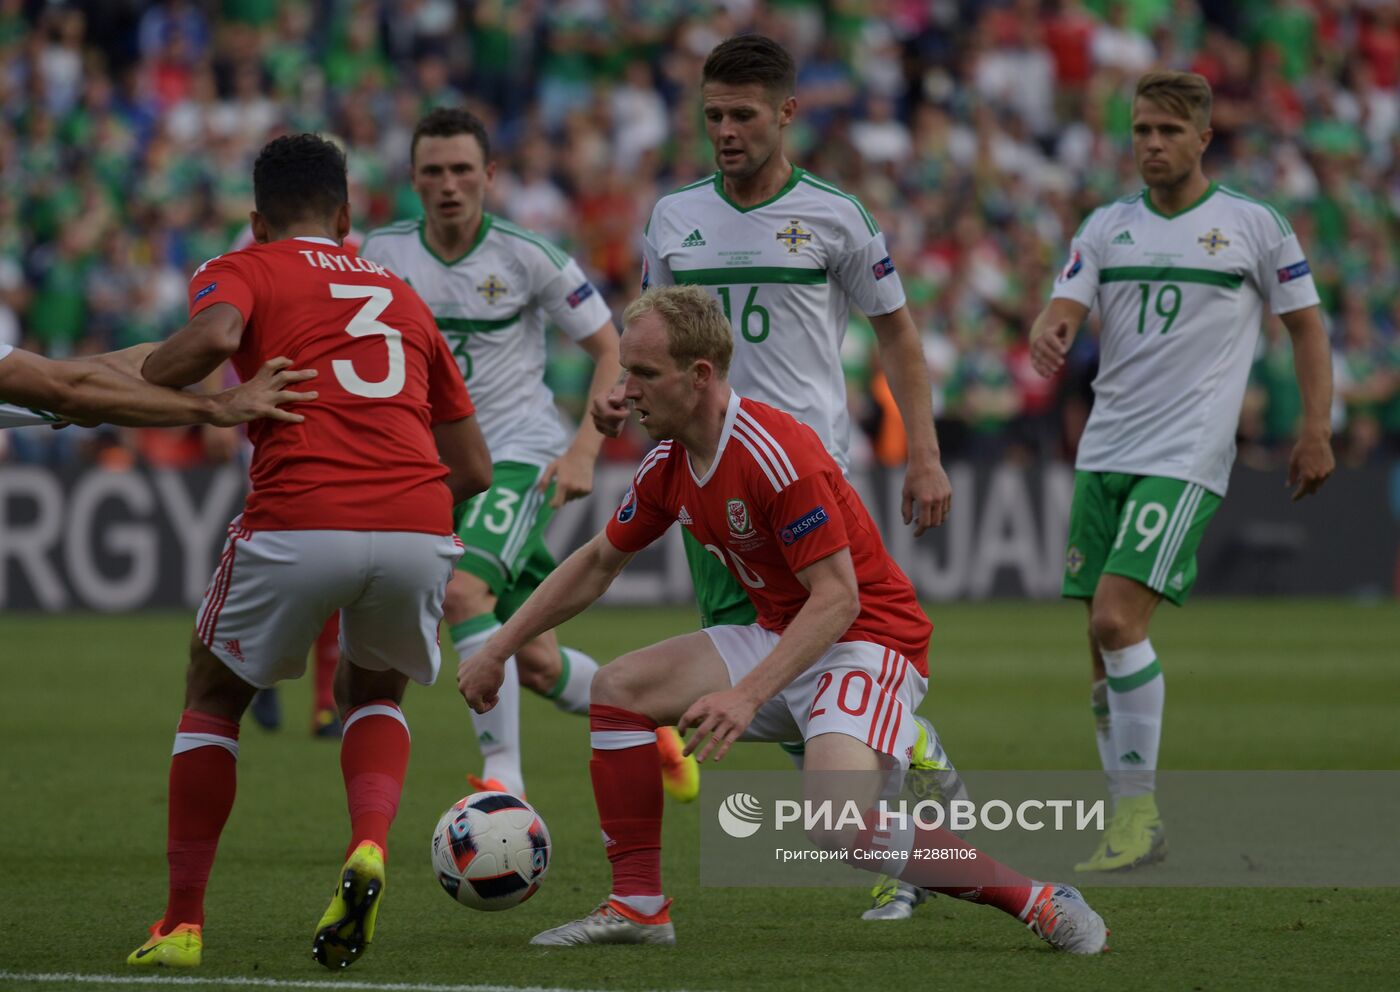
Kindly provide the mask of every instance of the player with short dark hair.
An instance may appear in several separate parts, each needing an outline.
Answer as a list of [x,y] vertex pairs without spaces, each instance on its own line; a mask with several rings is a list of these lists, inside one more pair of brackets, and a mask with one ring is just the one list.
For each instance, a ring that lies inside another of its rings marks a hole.
[[[675,934],[661,880],[662,791],[652,734],[664,722],[695,728],[686,750],[721,759],[737,739],[805,742],[807,784],[820,784],[825,772],[866,772],[868,782],[909,767],[910,756],[928,745],[930,728],[913,718],[925,692],[930,624],[908,579],[886,552],[874,522],[814,431],[787,414],[731,390],[725,370],[733,343],[729,320],[709,292],[683,285],[649,291],[626,308],[621,346],[625,397],[657,445],[643,460],[616,514],[604,530],[557,568],[510,620],[476,654],[459,664],[458,686],[473,709],[490,709],[505,675],[505,661],[523,642],[579,613],[600,598],[628,561],[677,522],[742,584],[757,616],[753,623],[716,625],[628,653],[595,675],[590,713],[593,787],[613,880],[611,894],[589,916],[538,934],[531,943],[562,946],[608,943],[674,944]],[[906,882],[1006,910],[1060,950],[1094,954],[1105,948],[1105,924],[1074,889],[1029,880],[978,852],[970,857],[975,868],[954,878],[916,859],[901,873]],[[893,843],[971,851],[955,834],[922,830],[902,833]],[[871,834],[864,831],[813,836],[823,846],[848,850],[870,844]]]
[[[543,536],[557,508],[590,492],[602,437],[590,422],[568,435],[545,379],[546,327],[554,325],[594,361],[590,395],[606,391],[618,379],[617,333],[607,304],[574,259],[543,238],[484,210],[496,169],[484,123],[464,108],[437,108],[418,122],[410,152],[414,188],[423,204],[423,218],[390,225],[369,233],[361,253],[406,279],[424,296],[474,398],[478,419],[493,459],[491,488],[460,508],[455,527],[466,550],[450,583],[445,610],[451,641],[463,658],[486,640],[556,564]],[[476,789],[524,794],[518,688],[523,684],[567,712],[585,714],[596,661],[578,649],[561,645],[550,630],[526,645],[512,662],[504,700],[492,713],[472,716],[484,765],[468,779]]]
[[1146,189],[1094,210],[1077,232],[1049,303],[1031,328],[1031,361],[1042,375],[1055,375],[1091,305],[1101,312],[1100,358],[1093,408],[1079,446],[1062,594],[1087,601],[1093,677],[1091,695],[1099,753],[1116,809],[1098,846],[1079,871],[1117,871],[1149,864],[1166,856],[1165,832],[1154,796],[1165,693],[1162,667],[1147,630],[1160,601],[1183,605],[1197,577],[1196,549],[1225,493],[1235,452],[1235,433],[1265,309],[1280,318],[1292,338],[1295,370],[1305,412],[1287,476],[1296,500],[1316,491],[1334,470],[1330,444],[1331,354],[1308,263],[1288,221],[1274,208],[1206,178],[1201,159],[1211,140],[1209,83],[1199,74],[1161,70],[1140,78],[1133,104],[1132,145]]
[[168,902],[148,941],[128,957],[130,965],[192,967],[201,962],[204,895],[218,840],[234,801],[239,720],[256,690],[303,673],[309,648],[330,613],[339,611],[345,708],[341,758],[350,815],[350,844],[335,896],[317,927],[312,953],[328,968],[353,963],[372,940],[384,880],[384,851],[407,767],[410,734],[399,704],[409,679],[430,685],[439,667],[437,632],[446,584],[461,549],[452,531],[452,506],[483,490],[490,480],[489,456],[456,366],[425,305],[404,281],[340,244],[350,227],[342,153],[314,134],[277,138],[264,149],[254,168],[253,245],[202,264],[189,284],[191,321],[145,359],[144,376],[174,388],[199,381],[228,359],[242,378],[279,352],[319,374],[320,396],[300,424],[252,423],[251,489],[201,606],[191,642],[184,711],[177,729],[169,777]]
[[450,138],[460,135],[467,135],[475,139],[480,149],[482,161],[486,163],[494,163],[489,134],[484,122],[469,110],[453,107],[439,107],[433,109],[420,120],[413,131],[410,146],[410,165],[415,165],[419,142],[424,138]]

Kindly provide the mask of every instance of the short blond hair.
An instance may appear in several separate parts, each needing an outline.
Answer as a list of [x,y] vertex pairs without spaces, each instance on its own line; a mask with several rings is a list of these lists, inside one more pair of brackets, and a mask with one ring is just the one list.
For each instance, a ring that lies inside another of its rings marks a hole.
[[649,289],[625,308],[623,315],[624,332],[627,325],[649,313],[657,313],[666,329],[669,354],[679,367],[683,368],[700,359],[711,361],[720,377],[727,376],[733,352],[733,338],[729,320],[714,297],[697,286],[677,285]]
[[1190,121],[1202,132],[1210,127],[1212,93],[1210,85],[1204,76],[1191,72],[1162,70],[1147,73],[1139,79],[1135,93],[1135,99],[1145,99],[1171,114]]

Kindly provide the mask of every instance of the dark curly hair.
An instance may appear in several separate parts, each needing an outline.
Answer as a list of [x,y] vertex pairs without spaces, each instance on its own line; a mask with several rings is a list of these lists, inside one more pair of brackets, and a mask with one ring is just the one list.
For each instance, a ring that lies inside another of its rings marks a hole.
[[283,230],[300,220],[329,218],[348,201],[346,162],[343,152],[333,143],[314,134],[304,133],[279,137],[264,146],[253,165],[253,178],[255,207],[273,230]]
[[412,136],[409,161],[413,161],[419,139],[423,137],[450,137],[461,134],[469,134],[476,138],[483,152],[483,163],[491,162],[491,147],[486,127],[482,120],[469,111],[461,108],[437,107],[419,121]]
[[735,86],[759,84],[780,101],[793,94],[795,90],[796,67],[791,55],[778,43],[763,35],[743,35],[729,38],[714,48],[706,59],[702,72],[702,84],[712,82]]

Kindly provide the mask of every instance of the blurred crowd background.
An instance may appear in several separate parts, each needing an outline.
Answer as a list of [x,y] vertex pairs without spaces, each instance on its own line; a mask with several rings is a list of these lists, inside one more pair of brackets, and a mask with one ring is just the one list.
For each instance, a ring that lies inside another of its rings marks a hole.
[[[408,140],[418,116],[437,105],[466,105],[489,121],[500,167],[488,208],[544,235],[574,254],[619,312],[638,286],[640,231],[657,196],[714,170],[699,110],[699,76],[706,53],[726,36],[755,29],[781,40],[798,59],[799,116],[786,138],[789,158],[862,199],[887,234],[924,340],[946,459],[1071,457],[1088,410],[1097,351],[1094,329],[1080,335],[1065,375],[1047,383],[1031,371],[1025,338],[1080,221],[1094,206],[1141,187],[1129,150],[1130,101],[1136,77],[1155,66],[1199,71],[1213,83],[1216,104],[1207,173],[1279,208],[1290,218],[1312,263],[1332,339],[1338,397],[1333,412],[1339,461],[1355,467],[1400,456],[1400,8],[1391,0],[736,0],[259,0],[43,2],[0,0],[0,341],[64,357],[159,339],[184,323],[188,275],[241,236],[251,204],[251,161],[268,138],[293,129],[334,134],[347,148],[357,230],[421,214],[408,174]],[[34,430],[0,434],[0,460],[177,466],[233,457],[238,441],[219,431]],[[1300,407],[1286,331],[1269,320],[1239,430],[1242,462],[1267,467],[1284,461]],[[845,354],[851,401],[862,436],[857,462],[898,464],[903,442],[865,322],[854,317]],[[582,410],[588,371],[583,353],[562,342],[551,349],[550,377],[566,410]],[[615,457],[633,457],[637,440],[609,449]]]

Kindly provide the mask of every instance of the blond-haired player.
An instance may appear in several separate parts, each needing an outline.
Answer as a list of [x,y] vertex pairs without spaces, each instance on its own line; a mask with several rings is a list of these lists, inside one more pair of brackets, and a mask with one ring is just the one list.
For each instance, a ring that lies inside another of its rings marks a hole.
[[1195,554],[1205,528],[1226,493],[1239,414],[1265,308],[1280,317],[1291,336],[1304,414],[1287,475],[1295,500],[1318,490],[1334,468],[1328,415],[1332,388],[1329,347],[1307,261],[1288,221],[1273,207],[1206,178],[1201,160],[1211,141],[1209,84],[1198,74],[1162,70],[1140,78],[1133,103],[1132,146],[1145,189],[1095,210],[1072,239],[1068,261],[1031,331],[1033,364],[1043,376],[1055,374],[1090,308],[1097,306],[1102,321],[1100,370],[1094,382],[1095,402],[1078,451],[1063,595],[1087,601],[1098,748],[1116,810],[1100,844],[1078,871],[1123,870],[1155,861],[1165,856],[1165,837],[1154,795],[1164,700],[1162,667],[1147,630],[1160,600],[1183,605],[1197,576]]

